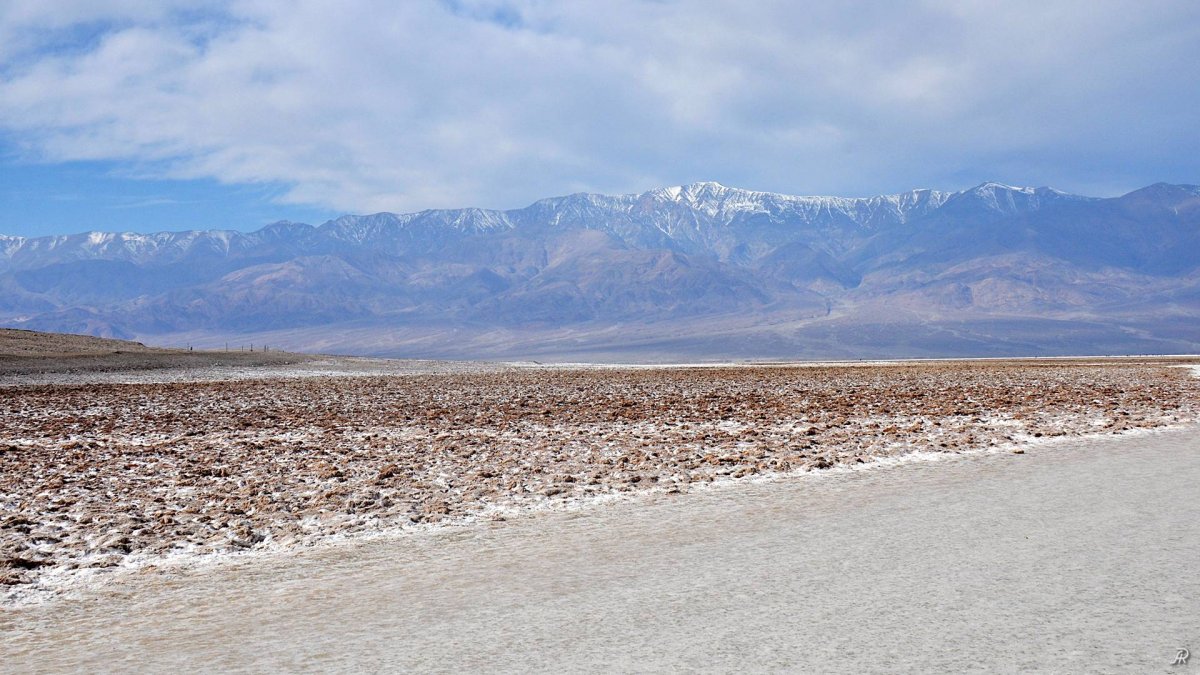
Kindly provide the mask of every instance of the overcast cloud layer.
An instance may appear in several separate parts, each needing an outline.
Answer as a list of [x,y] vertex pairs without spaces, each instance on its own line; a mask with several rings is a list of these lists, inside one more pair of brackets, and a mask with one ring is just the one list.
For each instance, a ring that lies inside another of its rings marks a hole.
[[919,187],[958,188],[989,179],[1107,195],[1156,181],[1200,183],[1200,3],[1067,1],[945,2],[640,1],[575,2],[462,0],[451,2],[218,2],[199,12],[194,2],[15,0],[0,5],[0,128],[9,153],[38,162],[113,160],[148,178],[213,178],[226,183],[283,183],[287,201],[358,213],[462,206],[517,207],[544,196],[580,191],[629,192],[699,180],[797,194],[867,195]]

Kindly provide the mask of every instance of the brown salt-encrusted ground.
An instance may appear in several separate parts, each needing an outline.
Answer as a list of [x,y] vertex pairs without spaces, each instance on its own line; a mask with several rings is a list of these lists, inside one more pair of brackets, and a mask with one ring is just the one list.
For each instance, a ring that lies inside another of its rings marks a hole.
[[474,516],[497,518],[506,510],[651,489],[674,493],[713,479],[817,469],[921,451],[950,452],[1005,446],[1035,438],[1110,432],[1194,422],[1200,409],[1200,382],[1185,369],[1151,364],[1020,363],[961,362],[870,366],[637,369],[510,369],[485,372],[375,377],[320,377],[226,382],[0,387],[0,586],[9,585],[9,596],[50,571],[117,565],[129,555],[212,552],[297,545],[332,534],[376,531],[420,523],[451,522]]

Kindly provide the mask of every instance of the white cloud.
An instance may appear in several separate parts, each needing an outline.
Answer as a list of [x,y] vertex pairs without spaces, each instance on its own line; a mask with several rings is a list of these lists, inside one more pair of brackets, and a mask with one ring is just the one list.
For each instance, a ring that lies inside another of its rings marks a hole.
[[179,4],[137,2],[9,3],[0,12],[0,123],[27,155],[47,161],[119,160],[148,175],[215,178],[228,183],[280,182],[293,186],[285,199],[357,212],[465,205],[519,206],[541,196],[577,190],[624,191],[699,179],[784,191],[859,194],[924,185],[950,187],[981,178],[1051,183],[1068,188],[1186,178],[1200,168],[1200,142],[1191,127],[1200,95],[1194,64],[1200,57],[1200,11],[1191,3],[1010,2],[1000,6],[957,2],[872,3],[549,1],[343,2],[243,0],[178,11]]

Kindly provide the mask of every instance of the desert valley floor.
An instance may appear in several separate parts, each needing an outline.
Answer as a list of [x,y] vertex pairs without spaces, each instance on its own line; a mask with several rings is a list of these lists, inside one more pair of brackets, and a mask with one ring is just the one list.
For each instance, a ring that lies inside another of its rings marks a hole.
[[42,600],[84,578],[134,565],[220,553],[290,549],[348,536],[394,533],[466,522],[497,522],[527,511],[556,509],[642,493],[677,495],[707,484],[753,477],[782,477],[909,456],[987,451],[1019,452],[1030,441],[1192,424],[1200,407],[1200,383],[1178,359],[953,362],[665,367],[549,367],[332,360],[238,368],[237,364],[188,369],[7,374],[0,392],[0,582],[6,603]]
[[14,672],[137,670],[291,671],[436,670],[558,671],[603,662],[616,670],[790,668],[875,672],[982,667],[1137,672],[1156,669],[1192,636],[1200,591],[1188,570],[1200,549],[1194,486],[1199,477],[1200,359],[1167,357],[847,363],[606,366],[393,361],[280,354],[171,351],[68,339],[45,352],[22,350],[37,334],[7,332],[9,352],[0,361],[0,648]]

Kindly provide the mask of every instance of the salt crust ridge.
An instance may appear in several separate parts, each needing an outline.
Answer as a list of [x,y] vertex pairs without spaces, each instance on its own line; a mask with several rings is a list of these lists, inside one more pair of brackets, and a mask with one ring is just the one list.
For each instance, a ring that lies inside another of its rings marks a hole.
[[[652,487],[629,493],[611,493],[567,500],[549,500],[518,505],[495,505],[480,513],[445,522],[385,527],[370,532],[325,534],[288,546],[269,545],[253,550],[195,554],[185,551],[162,554],[136,554],[128,556],[116,567],[103,569],[89,568],[50,571],[33,584],[17,587],[0,596],[0,606],[20,607],[77,598],[87,591],[129,582],[137,573],[152,569],[167,573],[174,571],[202,571],[234,561],[257,561],[308,549],[356,546],[365,542],[451,533],[498,519],[529,518],[544,513],[594,512],[612,504],[647,503],[666,497],[668,488]],[[1007,444],[966,449],[954,453],[917,451],[853,465],[838,465],[828,468],[756,474],[742,477],[719,476],[713,482],[693,484],[688,490],[700,493],[730,490],[748,484],[767,484],[791,480],[829,480],[858,473],[885,470],[903,466],[969,459],[1008,454],[1018,451],[1040,450],[1104,439],[1133,439],[1174,433],[1187,429],[1200,430],[1200,424],[1184,423],[1152,428],[1132,429],[1115,433],[1101,433],[1051,438],[1030,438]],[[1190,368],[1195,376],[1200,377],[1200,366],[1180,366]]]

